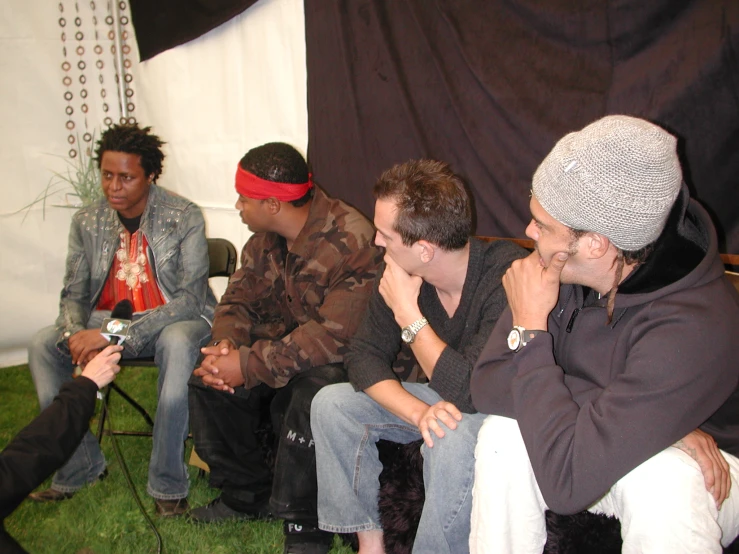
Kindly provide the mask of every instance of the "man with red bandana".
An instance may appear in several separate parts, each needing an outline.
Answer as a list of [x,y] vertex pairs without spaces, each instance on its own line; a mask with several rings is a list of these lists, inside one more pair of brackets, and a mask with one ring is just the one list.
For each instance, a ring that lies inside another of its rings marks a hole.
[[[241,267],[233,276],[216,310],[211,344],[203,349],[204,359],[189,383],[192,430],[197,453],[210,467],[210,484],[221,489],[221,497],[189,513],[194,521],[204,522],[277,516],[285,520],[285,553],[328,552],[332,536],[317,529],[315,453],[309,418],[312,398],[323,386],[347,380],[342,361],[371,293],[381,254],[373,244],[374,228],[364,216],[344,203],[331,198],[313,184],[305,160],[298,151],[285,143],[270,143],[250,150],[241,160],[236,172],[237,209],[253,234],[242,250]],[[270,425],[278,438],[273,461],[268,437]]]

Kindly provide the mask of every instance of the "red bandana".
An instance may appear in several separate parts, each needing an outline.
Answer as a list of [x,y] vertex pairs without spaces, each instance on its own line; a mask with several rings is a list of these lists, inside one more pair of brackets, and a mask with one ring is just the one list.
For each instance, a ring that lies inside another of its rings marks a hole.
[[312,175],[310,174],[307,182],[299,184],[281,183],[262,179],[237,165],[237,170],[235,178],[235,186],[236,190],[240,195],[254,199],[261,200],[274,197],[281,201],[289,202],[303,197],[313,186]]

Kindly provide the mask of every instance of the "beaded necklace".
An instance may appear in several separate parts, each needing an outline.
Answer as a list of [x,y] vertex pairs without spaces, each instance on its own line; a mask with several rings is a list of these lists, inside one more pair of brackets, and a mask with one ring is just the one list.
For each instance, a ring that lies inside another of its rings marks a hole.
[[116,278],[121,281],[125,281],[129,288],[133,290],[142,283],[148,283],[148,276],[144,270],[148,259],[143,251],[143,242],[140,238],[140,233],[138,230],[132,235],[126,231],[120,233],[121,244],[115,255],[120,264],[120,267],[116,274]]

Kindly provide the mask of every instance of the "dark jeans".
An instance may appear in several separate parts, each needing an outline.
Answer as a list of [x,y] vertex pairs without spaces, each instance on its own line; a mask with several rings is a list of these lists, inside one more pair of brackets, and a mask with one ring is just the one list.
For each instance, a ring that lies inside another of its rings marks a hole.
[[193,376],[189,383],[190,421],[196,452],[210,467],[210,485],[222,489],[222,500],[230,507],[239,511],[256,513],[265,510],[269,501],[269,508],[275,516],[287,520],[317,524],[317,495],[315,449],[310,423],[311,400],[325,385],[347,381],[343,365],[324,365],[297,374],[284,388],[272,389],[262,384],[250,390],[240,389],[233,395],[205,387],[199,379]]

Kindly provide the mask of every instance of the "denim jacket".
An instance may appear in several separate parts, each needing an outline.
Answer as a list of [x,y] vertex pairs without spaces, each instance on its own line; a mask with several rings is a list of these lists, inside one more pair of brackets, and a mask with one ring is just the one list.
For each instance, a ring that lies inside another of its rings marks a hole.
[[[125,350],[134,357],[170,323],[202,317],[212,324],[216,300],[208,284],[209,262],[204,220],[200,208],[188,200],[152,184],[139,227],[148,241],[147,260],[152,266],[158,285],[167,303],[137,316],[130,328]],[[69,246],[59,312],[56,325],[60,332],[57,346],[63,346],[69,336],[86,328],[87,322],[98,301],[120,242],[119,235],[124,229],[116,213],[104,198],[90,206],[81,209],[73,216],[69,238]]]

